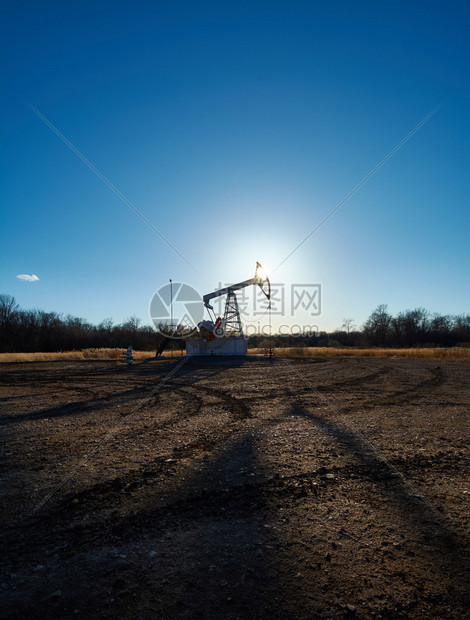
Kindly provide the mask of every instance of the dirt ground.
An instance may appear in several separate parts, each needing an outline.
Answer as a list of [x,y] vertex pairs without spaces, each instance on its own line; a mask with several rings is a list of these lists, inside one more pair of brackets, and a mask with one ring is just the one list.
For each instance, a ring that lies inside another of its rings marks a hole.
[[2,364],[0,377],[2,454],[1,469],[2,546],[0,556],[0,588],[2,616],[9,618],[421,618],[468,618],[470,494],[469,447],[470,363],[432,360],[348,359],[268,360],[249,358],[239,362],[196,363],[185,358],[125,367],[114,362]]

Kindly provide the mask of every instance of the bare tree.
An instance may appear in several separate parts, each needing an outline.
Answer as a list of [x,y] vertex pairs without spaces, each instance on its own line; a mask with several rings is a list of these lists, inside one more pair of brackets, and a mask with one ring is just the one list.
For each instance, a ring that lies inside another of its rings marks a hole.
[[17,313],[19,307],[16,302],[15,298],[7,294],[0,294],[0,326],[10,326],[13,320]]
[[140,326],[141,320],[140,318],[134,315],[132,315],[123,323],[122,327],[129,330],[134,332],[138,330],[139,326]]
[[110,332],[112,331],[113,323],[113,319],[108,317],[107,317],[98,325],[98,329],[109,333]]
[[136,346],[136,335],[139,329],[141,320],[138,316],[132,315],[122,324],[122,328],[129,338],[132,338],[132,342],[133,346]]
[[343,323],[342,321],[341,329],[345,331],[348,334],[356,329],[356,327],[354,324],[354,319],[352,318],[343,318]]
[[369,342],[374,345],[384,345],[388,344],[392,322],[392,316],[387,311],[387,304],[381,304],[374,310],[363,326],[363,332]]

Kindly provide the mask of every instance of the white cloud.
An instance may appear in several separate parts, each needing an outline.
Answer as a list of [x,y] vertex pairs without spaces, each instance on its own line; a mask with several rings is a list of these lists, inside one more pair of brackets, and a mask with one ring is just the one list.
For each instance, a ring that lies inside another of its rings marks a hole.
[[40,279],[34,274],[30,275],[24,274],[23,274],[15,276],[19,279],[24,281],[28,281],[32,282],[37,281]]

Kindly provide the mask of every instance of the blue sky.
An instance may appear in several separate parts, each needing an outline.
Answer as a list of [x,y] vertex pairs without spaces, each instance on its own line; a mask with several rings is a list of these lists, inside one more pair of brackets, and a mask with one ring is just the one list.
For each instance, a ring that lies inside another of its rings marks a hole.
[[[286,288],[286,317],[273,316],[273,324],[316,324],[321,329],[334,329],[348,316],[360,325],[378,304],[387,302],[392,313],[419,306],[447,315],[470,311],[469,251],[469,7],[467,2],[148,2],[5,2],[2,9],[2,99],[1,202],[2,206],[0,291],[14,296],[21,305],[77,315],[96,323],[109,316],[117,322],[135,314],[148,324],[148,306],[153,293],[170,278],[190,283],[205,294],[218,285],[249,278],[258,260],[272,272],[300,241],[437,105],[439,110],[305,243],[271,277]],[[32,104],[193,264],[193,270],[124,204],[30,108]],[[322,283],[322,315],[290,312],[288,297],[292,283]],[[38,282],[19,281],[17,274],[38,275]]]

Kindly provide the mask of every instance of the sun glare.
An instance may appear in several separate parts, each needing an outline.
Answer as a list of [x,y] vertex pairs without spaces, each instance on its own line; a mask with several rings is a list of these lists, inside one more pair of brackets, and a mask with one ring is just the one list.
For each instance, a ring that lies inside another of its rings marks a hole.
[[267,271],[260,265],[257,267],[257,275],[260,279],[264,281],[264,280],[268,279]]

